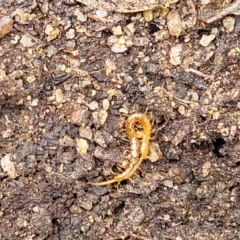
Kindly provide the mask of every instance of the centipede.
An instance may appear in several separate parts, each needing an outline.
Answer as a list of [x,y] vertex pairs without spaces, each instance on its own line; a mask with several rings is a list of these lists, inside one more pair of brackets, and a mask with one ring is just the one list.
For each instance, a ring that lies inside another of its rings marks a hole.
[[100,186],[115,183],[115,182],[119,184],[121,181],[129,179],[133,176],[140,166],[143,160],[148,156],[149,152],[149,147],[152,128],[150,120],[145,113],[135,113],[130,115],[125,122],[125,127],[126,133],[130,143],[130,156],[129,163],[125,170],[121,173],[114,177],[113,179],[101,182],[95,183],[90,181],[89,184],[96,186]]

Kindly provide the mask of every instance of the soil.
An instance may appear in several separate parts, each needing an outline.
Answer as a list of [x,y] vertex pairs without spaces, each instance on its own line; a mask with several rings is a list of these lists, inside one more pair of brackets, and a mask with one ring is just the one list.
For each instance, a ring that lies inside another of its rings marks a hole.
[[[239,1],[183,1],[162,1],[160,6],[141,5],[141,9],[119,6],[117,12],[113,9],[104,8],[109,1],[97,1],[99,7],[88,5],[88,1],[0,0],[0,215],[0,239],[13,240],[73,239],[144,240],[183,240],[188,239],[207,240],[216,239],[221,240],[240,239],[240,192],[240,112],[239,71],[240,52],[239,43],[240,19],[236,11],[240,9]],[[123,121],[134,112],[147,112],[153,126],[150,156],[142,162],[141,167],[131,179],[122,181],[120,185],[92,186],[88,182],[99,182],[114,178],[112,171],[119,171],[119,165],[127,159],[129,147]],[[6,21],[7,28],[1,26]]]

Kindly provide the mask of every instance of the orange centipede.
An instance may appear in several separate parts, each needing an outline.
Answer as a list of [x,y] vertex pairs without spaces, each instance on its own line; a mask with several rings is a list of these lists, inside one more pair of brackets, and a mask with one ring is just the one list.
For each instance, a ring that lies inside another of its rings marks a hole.
[[[150,137],[152,130],[151,124],[149,119],[147,115],[143,113],[135,113],[128,117],[128,118],[125,122],[125,126],[126,132],[130,142],[130,159],[128,167],[120,174],[113,178],[113,179],[97,183],[94,183],[90,182],[91,185],[98,186],[110,184],[115,182],[119,183],[124,180],[131,178],[134,173],[136,172],[140,165],[143,159],[147,157],[149,152],[149,147]],[[141,129],[137,128],[136,130],[136,125],[140,124],[141,128]]]

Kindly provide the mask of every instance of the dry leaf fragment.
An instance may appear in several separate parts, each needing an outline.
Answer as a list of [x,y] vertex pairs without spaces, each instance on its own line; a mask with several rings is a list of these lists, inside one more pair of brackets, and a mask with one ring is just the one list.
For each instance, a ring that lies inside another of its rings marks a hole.
[[[144,1],[140,0],[130,1],[126,1],[114,0],[108,1],[90,0],[77,0],[75,1],[79,2],[96,9],[102,9],[107,11],[111,11],[125,13],[137,12],[144,11],[152,9],[154,9],[159,6],[161,6],[161,4],[159,4],[159,0],[152,0]],[[164,4],[169,1],[161,1],[161,2],[164,6]]]
[[0,38],[4,37],[7,33],[11,32],[13,27],[13,19],[12,21],[11,17],[7,16],[3,17],[0,20]]

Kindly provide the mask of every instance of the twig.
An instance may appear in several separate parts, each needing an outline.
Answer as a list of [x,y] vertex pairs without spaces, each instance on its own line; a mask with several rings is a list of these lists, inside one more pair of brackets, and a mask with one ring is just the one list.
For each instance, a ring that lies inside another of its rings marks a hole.
[[192,68],[188,68],[187,70],[186,68],[186,72],[191,72],[201,77],[208,78],[209,76],[208,75],[197,70]]
[[207,23],[211,23],[219,19],[220,19],[225,16],[231,14],[235,14],[233,13],[240,10],[240,0],[236,0],[236,1],[225,8],[217,14],[209,18],[205,19],[202,20]]
[[132,233],[130,233],[130,237],[131,236],[138,239],[145,240],[154,240],[151,238],[152,239],[144,237],[143,237],[139,235]]
[[197,103],[197,101],[190,101],[182,99],[179,98],[175,96],[171,93],[170,93],[162,87],[157,88],[161,90],[162,90],[170,97],[171,97],[176,100],[180,102],[184,105],[184,104],[188,104]]
[[18,30],[34,40],[36,41],[34,42],[41,43],[43,42],[41,40],[37,38],[32,35],[21,26],[17,24],[14,24],[14,27]]

